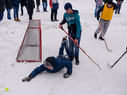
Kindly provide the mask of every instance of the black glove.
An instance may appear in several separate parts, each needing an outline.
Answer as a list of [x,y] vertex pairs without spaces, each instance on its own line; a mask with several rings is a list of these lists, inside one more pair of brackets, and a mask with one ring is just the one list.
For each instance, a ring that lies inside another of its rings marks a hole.
[[65,78],[67,78],[71,75],[67,73],[66,73],[62,76]]
[[30,76],[23,78],[22,81],[23,82],[27,81],[28,83],[32,78],[32,76]]
[[97,16],[97,20],[99,21],[99,16]]

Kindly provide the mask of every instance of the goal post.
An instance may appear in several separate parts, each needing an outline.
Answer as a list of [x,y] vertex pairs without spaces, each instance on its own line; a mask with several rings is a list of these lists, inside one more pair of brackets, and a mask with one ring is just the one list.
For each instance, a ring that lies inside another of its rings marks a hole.
[[39,20],[30,20],[28,26],[26,30],[26,33],[25,34],[19,50],[16,60],[18,62],[25,62],[23,61],[28,62],[38,62],[42,61],[42,49],[41,34],[41,21]]

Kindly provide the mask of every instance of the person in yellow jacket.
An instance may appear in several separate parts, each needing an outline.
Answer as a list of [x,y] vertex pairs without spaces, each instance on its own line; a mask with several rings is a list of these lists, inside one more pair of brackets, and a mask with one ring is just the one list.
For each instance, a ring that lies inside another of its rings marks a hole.
[[[110,23],[110,21],[112,18],[114,10],[116,10],[118,7],[116,4],[111,1],[107,1],[109,2],[105,4],[97,11],[97,18],[98,22],[100,17],[100,24],[104,35],[105,35]],[[94,35],[95,38],[97,38],[97,34],[101,32],[100,25],[95,32]],[[102,34],[102,32],[99,37],[100,40],[104,40]],[[100,14],[101,12],[101,16]]]

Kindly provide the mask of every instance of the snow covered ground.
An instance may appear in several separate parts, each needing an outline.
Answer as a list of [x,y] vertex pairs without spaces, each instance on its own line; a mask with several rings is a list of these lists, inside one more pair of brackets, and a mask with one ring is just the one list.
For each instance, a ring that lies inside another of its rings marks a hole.
[[[62,38],[62,37],[66,35],[63,31],[59,29],[59,24],[63,18],[64,10],[64,2],[72,2],[73,8],[79,10],[81,20],[82,28],[81,44],[80,45],[84,50],[94,61],[100,65],[101,71],[80,49],[80,63],[77,67],[73,61],[73,74],[67,79],[63,79],[63,74],[66,73],[66,68],[57,73],[52,74],[50,73],[42,73],[37,76],[29,82],[22,82],[21,79],[29,75],[33,69],[42,64],[42,62],[28,63],[27,62],[21,63],[16,63],[16,57],[27,27],[29,22],[27,13],[24,7],[24,15],[19,17],[22,22],[14,22],[13,15],[13,9],[11,12],[12,20],[8,21],[6,17],[6,12],[5,10],[4,18],[0,24],[0,82],[0,95],[127,95],[127,68],[126,70],[127,64],[127,54],[111,69],[108,68],[107,63],[113,64],[126,50],[127,44],[127,1],[125,0],[122,6],[121,10],[121,14],[114,14],[107,32],[105,36],[107,44],[109,49],[112,49],[112,52],[106,51],[106,47],[104,42],[94,38],[93,35],[99,24],[94,16],[95,2],[92,0],[59,0],[60,6],[58,12],[58,22],[50,22],[50,8],[48,4],[48,12],[43,12],[42,9],[42,2],[40,7],[41,11],[39,14],[34,9],[33,19],[37,19],[41,20],[42,38],[43,48],[43,54],[42,58],[44,61],[46,57],[51,56],[57,56]],[[9,91],[4,91],[5,87],[9,87]],[[64,25],[64,29],[67,30],[66,25]],[[20,13],[22,11],[19,11],[19,15]]]

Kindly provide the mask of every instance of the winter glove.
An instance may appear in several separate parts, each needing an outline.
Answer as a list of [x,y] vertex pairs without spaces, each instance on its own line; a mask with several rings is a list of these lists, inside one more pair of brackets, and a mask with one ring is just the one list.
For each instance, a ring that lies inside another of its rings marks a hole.
[[97,16],[97,20],[99,21],[99,16]]
[[30,76],[23,78],[22,81],[23,82],[27,81],[28,83],[32,78],[32,76]]
[[71,75],[67,73],[66,73],[62,76],[65,78],[67,78]]

